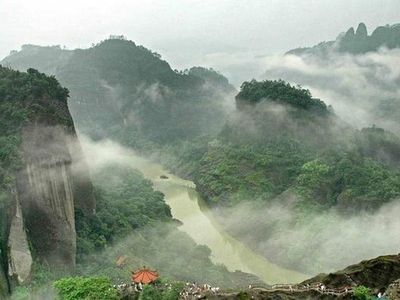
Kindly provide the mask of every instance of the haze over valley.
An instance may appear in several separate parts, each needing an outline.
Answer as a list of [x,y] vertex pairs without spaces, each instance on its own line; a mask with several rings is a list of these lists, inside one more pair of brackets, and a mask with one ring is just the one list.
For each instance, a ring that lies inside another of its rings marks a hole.
[[[191,6],[180,1],[117,2],[113,5],[102,3],[62,3],[62,14],[47,0],[34,4],[5,1],[5,7],[20,11],[19,18],[3,11],[1,25],[14,25],[0,46],[0,178],[0,299],[199,299],[371,299],[382,297],[395,300],[400,294],[400,80],[400,7],[398,1],[338,1],[327,3],[308,1],[193,2]],[[21,22],[23,18],[35,30],[31,36]],[[40,7],[40,19],[31,17]],[[76,14],[76,7],[82,10],[81,17]]]

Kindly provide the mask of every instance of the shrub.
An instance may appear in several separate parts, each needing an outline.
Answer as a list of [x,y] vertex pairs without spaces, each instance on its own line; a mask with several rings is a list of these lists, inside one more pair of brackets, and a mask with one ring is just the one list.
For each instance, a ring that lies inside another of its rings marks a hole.
[[370,291],[370,289],[366,287],[361,285],[356,287],[353,292],[354,297],[359,300],[368,300],[372,299],[371,289]]
[[106,277],[69,277],[58,280],[54,284],[54,285],[58,292],[58,294],[61,300],[106,300],[119,299],[117,290],[112,287],[110,279]]

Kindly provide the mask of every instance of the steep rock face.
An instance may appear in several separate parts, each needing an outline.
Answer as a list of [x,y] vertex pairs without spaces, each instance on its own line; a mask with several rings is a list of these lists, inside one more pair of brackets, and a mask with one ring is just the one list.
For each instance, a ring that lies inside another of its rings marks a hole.
[[95,213],[96,209],[96,201],[94,195],[93,185],[92,184],[88,166],[78,139],[74,136],[69,138],[68,146],[72,161],[71,167],[72,179],[72,186],[75,205],[75,210],[79,209],[86,215]]
[[9,236],[8,241],[8,248],[9,252],[8,259],[8,275],[19,284],[25,284],[29,279],[31,274],[32,262],[33,262],[28,240],[26,234],[22,212],[18,196],[15,194],[15,204],[13,210],[12,220],[11,220]]
[[8,285],[6,276],[3,269],[2,265],[0,263],[0,299],[4,299],[8,293]]
[[40,260],[58,268],[73,268],[75,264],[76,240],[74,210],[74,198],[71,168],[72,160],[68,150],[67,137],[64,130],[60,127],[47,127],[37,124],[30,124],[22,130],[22,153],[25,166],[19,173],[17,177],[18,192],[24,214],[26,226],[29,230],[28,236]]
[[31,68],[26,73],[14,71],[0,66],[0,137],[4,143],[0,143],[1,152],[7,154],[0,157],[0,191],[1,195],[0,208],[1,217],[0,236],[4,274],[7,273],[11,277],[10,286],[26,283],[29,279],[33,259],[46,264],[53,270],[73,269],[75,265],[76,243],[75,220],[75,206],[90,214],[95,211],[95,201],[91,182],[67,104],[68,90],[62,88],[54,77],[49,77]]

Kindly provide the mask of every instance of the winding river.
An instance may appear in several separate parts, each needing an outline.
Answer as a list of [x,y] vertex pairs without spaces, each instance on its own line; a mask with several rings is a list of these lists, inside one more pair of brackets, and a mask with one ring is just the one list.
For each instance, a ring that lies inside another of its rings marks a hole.
[[[255,253],[244,244],[234,238],[224,231],[214,218],[204,202],[195,189],[195,184],[191,181],[185,180],[168,172],[161,165],[133,154],[130,159],[135,168],[142,172],[145,177],[153,182],[155,189],[164,193],[166,201],[171,208],[172,216],[184,223],[178,228],[191,236],[196,243],[208,246],[211,250],[213,262],[223,264],[231,271],[238,270],[256,275],[268,284],[283,283],[295,283],[306,279],[306,276],[294,271],[282,268],[270,262],[263,257]],[[169,178],[161,179],[162,174]]]

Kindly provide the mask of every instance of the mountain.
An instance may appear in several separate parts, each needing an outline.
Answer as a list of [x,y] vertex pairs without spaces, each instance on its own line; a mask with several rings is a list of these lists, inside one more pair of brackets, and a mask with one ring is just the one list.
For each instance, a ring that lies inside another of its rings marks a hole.
[[[334,247],[325,248],[324,234],[318,237],[313,234],[318,227],[322,231],[329,229],[328,223],[356,219],[366,214],[374,214],[387,204],[397,204],[400,193],[400,173],[397,152],[400,141],[395,135],[381,128],[373,127],[358,130],[346,123],[329,107],[322,100],[313,98],[308,90],[280,81],[253,81],[243,83],[236,99],[237,108],[218,135],[208,140],[183,141],[174,147],[167,146],[161,149],[161,157],[165,164],[176,172],[191,178],[206,201],[216,212],[217,217],[226,230],[266,257],[288,268],[296,269],[308,274],[340,268],[356,259],[362,259],[376,254],[375,248],[370,249],[371,253],[367,254],[360,249],[353,251],[351,256],[337,254]],[[387,251],[396,251],[395,244],[387,245]],[[296,235],[305,237],[301,242],[296,239]],[[346,246],[339,238],[338,245]]]
[[[320,274],[301,283],[285,284],[278,284],[266,287],[251,285],[247,289],[209,290],[202,288],[194,283],[179,286],[179,282],[173,282],[170,286],[169,290],[177,289],[177,291],[188,295],[188,297],[204,299],[223,299],[227,300],[240,299],[266,299],[271,300],[275,299],[284,300],[319,299],[372,299],[379,294],[384,295],[384,299],[397,300],[400,291],[399,287],[400,257],[399,255],[387,255],[360,262],[347,267],[345,269],[328,274]],[[168,292],[164,289],[162,285],[150,286],[142,292],[131,290],[123,286],[119,287],[119,292],[127,298],[145,297],[149,295],[151,299],[158,298],[163,299]]]
[[[251,282],[261,282],[256,276],[239,272],[229,272],[224,265],[215,265],[211,260],[209,248],[197,244],[186,234],[180,231],[162,194],[154,190],[151,182],[143,178],[141,174],[124,164],[109,163],[100,168],[90,169],[91,177],[78,140],[76,136],[75,127],[67,106],[68,90],[62,87],[53,76],[48,76],[34,69],[30,69],[25,73],[4,67],[0,67],[0,183],[0,241],[1,245],[0,284],[0,299],[10,291],[21,292],[21,286],[28,286],[33,289],[22,288],[24,292],[30,294],[40,287],[67,274],[80,274],[101,276],[105,274],[117,282],[122,278],[130,278],[130,269],[115,267],[116,252],[122,253],[136,264],[156,266],[164,275],[181,280],[201,280],[205,278],[221,286],[246,286]],[[210,74],[208,70],[196,68],[206,82]],[[213,80],[222,80],[218,74],[213,74]],[[38,298],[48,297],[39,293]],[[42,292],[49,291],[46,286]]]
[[161,59],[160,55],[134,43],[121,38],[110,38],[88,49],[66,50],[55,47],[23,46],[21,50],[12,54],[3,60],[2,64],[21,70],[31,67],[56,76],[70,91],[69,107],[75,122],[80,131],[95,138],[130,135],[132,140],[144,136],[152,142],[164,142],[212,133],[219,129],[225,118],[224,102],[219,99],[233,94],[235,90],[223,76],[212,70],[198,67],[180,72],[172,70],[168,63]]
[[[263,288],[254,288],[246,290],[229,292],[221,292],[216,295],[206,297],[206,299],[278,299],[286,300],[307,299],[372,299],[381,292],[381,295],[385,294],[386,299],[398,299],[399,287],[398,279],[400,270],[400,259],[399,255],[389,255],[387,256],[382,256],[372,259],[363,261],[336,272],[328,274],[322,274],[298,284],[280,286],[276,285],[267,289]],[[321,284],[325,287],[324,291],[320,288]]]
[[383,47],[390,49],[399,48],[400,46],[400,24],[381,26],[377,27],[372,33],[371,35],[368,35],[367,28],[364,23],[360,23],[355,31],[353,27],[347,30],[345,34],[340,34],[338,38],[334,41],[323,42],[317,45],[312,47],[298,48],[288,51],[287,54],[302,55],[308,54],[319,55],[325,54],[331,51],[335,51],[341,53],[360,54],[375,51]]
[[[68,91],[60,86],[55,77],[49,77],[31,68],[26,74],[0,66],[0,121],[1,125],[0,136],[0,184],[1,240],[2,266],[7,272],[10,285],[24,284],[30,280],[34,262],[38,261],[49,266],[55,270],[73,270],[75,266],[76,244],[75,219],[74,209],[79,206],[86,215],[93,214],[96,206],[92,184],[87,171],[81,168],[85,163],[67,105]],[[2,287],[0,291],[9,289]]]
[[328,274],[320,274],[301,283],[302,284],[314,284],[319,282],[324,284],[328,288],[333,288],[342,289],[346,287],[358,286],[362,285],[374,290],[374,294],[376,294],[380,291],[383,293],[388,286],[399,278],[400,274],[400,254],[392,255],[381,256],[369,260],[365,260],[359,263],[351,265],[342,270]]
[[369,35],[366,27],[362,22],[355,31],[352,27],[346,33],[340,35],[335,41],[323,42],[313,47],[294,49],[279,58],[279,62],[271,63],[266,63],[265,72],[261,78],[272,80],[276,78],[280,78],[291,83],[299,84],[309,89],[315,94],[324,98],[326,102],[335,107],[336,112],[347,122],[358,128],[374,125],[389,130],[400,136],[400,97],[398,68],[400,55],[400,25],[380,26]]
[[[340,228],[350,237],[355,225],[345,222],[368,215],[373,216],[387,205],[396,204],[400,194],[400,175],[397,151],[400,145],[398,138],[386,130],[373,126],[360,130],[347,123],[324,101],[313,96],[309,90],[280,80],[251,81],[243,83],[235,98],[235,91],[223,76],[212,70],[197,67],[183,72],[174,71],[154,52],[125,39],[108,39],[88,49],[72,50],[50,49],[37,46],[14,53],[2,62],[21,69],[31,66],[54,73],[71,90],[70,109],[79,130],[95,139],[110,138],[148,155],[153,155],[171,170],[192,180],[225,229],[259,253],[277,263],[310,274],[341,268],[355,260],[375,256],[376,247],[350,247],[350,251],[339,251],[338,248],[354,244],[335,239],[334,245],[325,240],[324,230]],[[104,196],[102,213],[91,220],[80,222],[81,248],[85,254],[91,253],[91,249],[100,249],[113,240],[114,233],[118,233],[117,218],[122,217],[127,229],[138,226],[130,211],[150,216],[153,210],[145,205],[147,197],[140,198],[139,205],[119,214],[117,207],[112,207],[113,214],[108,213],[111,201],[106,200],[118,197],[119,187]],[[45,51],[54,51],[56,66],[50,67],[44,63]],[[396,250],[394,242],[386,241],[382,246],[387,252]],[[126,198],[117,200],[117,206],[125,207]],[[97,187],[107,186],[101,175]],[[152,221],[169,217],[164,214],[158,214]],[[111,253],[105,260],[108,267],[112,265]],[[123,184],[122,189],[130,195],[133,191]],[[336,230],[327,232],[333,237],[340,236]],[[366,35],[361,25],[358,35]],[[159,200],[154,200],[158,208],[163,207]],[[95,234],[91,234],[91,225],[96,228]],[[118,178],[129,178],[123,172]],[[203,248],[202,257],[208,258]],[[63,58],[57,58],[60,53],[64,53]],[[361,222],[366,229],[373,229]]]

